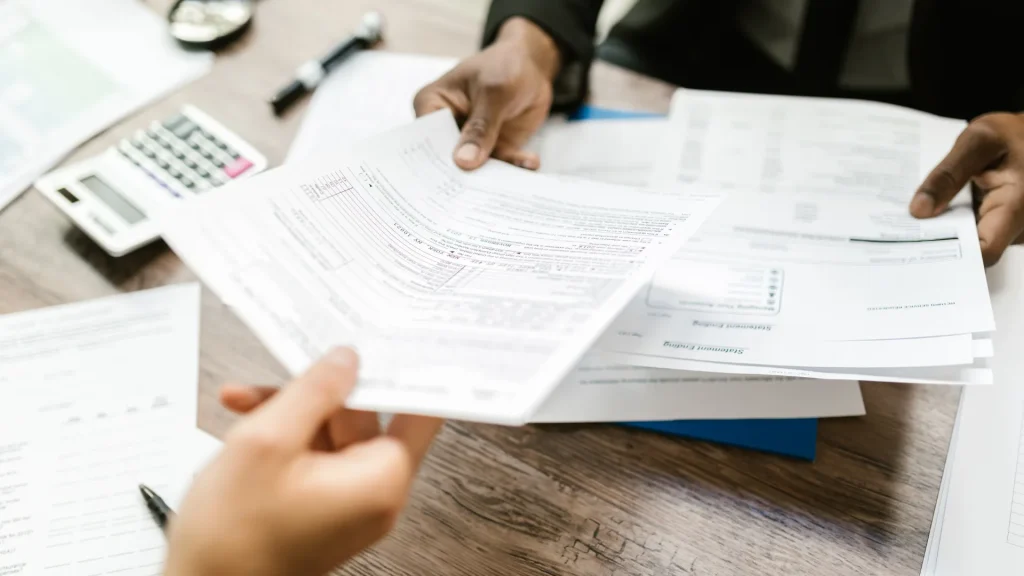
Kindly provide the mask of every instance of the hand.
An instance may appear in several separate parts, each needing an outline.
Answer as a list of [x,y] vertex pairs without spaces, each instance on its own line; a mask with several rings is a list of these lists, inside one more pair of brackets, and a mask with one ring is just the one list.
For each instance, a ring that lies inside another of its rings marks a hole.
[[170,527],[166,576],[319,576],[336,567],[388,533],[403,507],[414,475],[442,421],[429,417],[396,416],[382,435],[376,414],[345,409],[341,403],[355,385],[358,359],[349,349],[335,350],[279,392],[272,388],[229,386],[221,390],[222,402],[237,412],[248,413],[229,433],[222,452],[197,478]]
[[552,102],[552,83],[558,71],[560,57],[556,44],[542,29],[524,18],[511,18],[503,24],[495,41],[488,48],[458,64],[455,68],[436,81],[420,90],[414,100],[415,113],[420,116],[448,107],[462,126],[461,138],[454,153],[454,161],[459,167],[469,170],[479,167],[491,156],[525,168],[535,169],[539,168],[539,157],[520,149],[546,119]]
[[942,213],[956,194],[969,182],[973,184],[978,222],[978,234],[985,266],[995,264],[1009,245],[1017,240],[1024,231],[1024,114],[995,113],[982,116],[971,122],[958,138],[949,154],[935,167],[922,184],[911,201],[910,210],[915,217],[928,218]]

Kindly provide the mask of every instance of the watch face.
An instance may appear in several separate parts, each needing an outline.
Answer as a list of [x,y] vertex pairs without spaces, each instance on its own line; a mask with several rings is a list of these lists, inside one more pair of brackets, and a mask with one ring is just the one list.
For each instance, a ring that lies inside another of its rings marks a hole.
[[251,0],[182,0],[173,7],[169,16],[171,35],[183,42],[199,44],[213,42],[237,32],[251,20],[253,13],[253,5]]

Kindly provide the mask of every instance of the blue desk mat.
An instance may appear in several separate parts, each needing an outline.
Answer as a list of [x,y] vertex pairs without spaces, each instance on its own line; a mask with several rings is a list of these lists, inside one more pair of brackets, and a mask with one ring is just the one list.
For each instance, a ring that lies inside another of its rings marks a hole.
[[[815,457],[818,419],[804,419],[703,420],[643,422],[627,422],[622,425],[653,431],[664,434],[703,440],[813,461]],[[659,114],[598,108],[584,105],[568,116],[570,121],[627,118],[659,117]]]

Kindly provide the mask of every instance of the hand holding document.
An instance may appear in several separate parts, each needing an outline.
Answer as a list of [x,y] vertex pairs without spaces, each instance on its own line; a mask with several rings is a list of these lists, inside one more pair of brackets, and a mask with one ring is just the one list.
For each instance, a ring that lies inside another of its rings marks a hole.
[[679,90],[674,100],[664,152],[655,165],[655,181],[724,192],[728,199],[697,234],[629,305],[597,345],[615,361],[654,367],[755,374],[965,383],[987,380],[984,359],[992,353],[984,334],[995,329],[970,202],[957,202],[947,215],[920,221],[908,215],[907,205],[916,185],[954,140],[963,123],[882,104]]
[[237,186],[233,185],[183,205],[163,223],[163,238],[229,304],[291,372],[299,372],[329,347],[351,343],[361,355],[360,383],[346,405],[358,409],[415,413],[513,424],[524,423],[661,263],[675,252],[717,205],[717,198],[578,181],[572,183],[493,162],[470,174],[457,169],[450,158],[459,134],[450,112],[442,111],[362,143],[356,153],[324,164],[289,165]]
[[185,463],[187,432],[195,427],[198,366],[199,288],[192,283],[0,317],[0,468],[0,575],[131,573],[159,574],[164,558],[164,539],[139,496],[137,485],[142,481],[161,491],[172,484]]

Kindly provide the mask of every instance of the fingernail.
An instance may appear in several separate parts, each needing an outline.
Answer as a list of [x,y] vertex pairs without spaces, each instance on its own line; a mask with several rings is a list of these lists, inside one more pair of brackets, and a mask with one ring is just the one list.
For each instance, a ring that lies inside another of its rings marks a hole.
[[535,170],[539,168],[539,159],[534,157],[526,157],[521,160],[519,165],[524,168],[532,170]]
[[356,365],[357,359],[357,355],[351,348],[343,347],[339,347],[331,350],[325,357],[327,361],[340,367],[348,368]]
[[480,147],[474,143],[465,143],[457,150],[455,158],[459,162],[465,164],[475,162],[480,153]]
[[923,192],[918,192],[913,198],[910,205],[911,214],[918,217],[928,217],[933,215],[935,210],[935,203],[931,196]]

